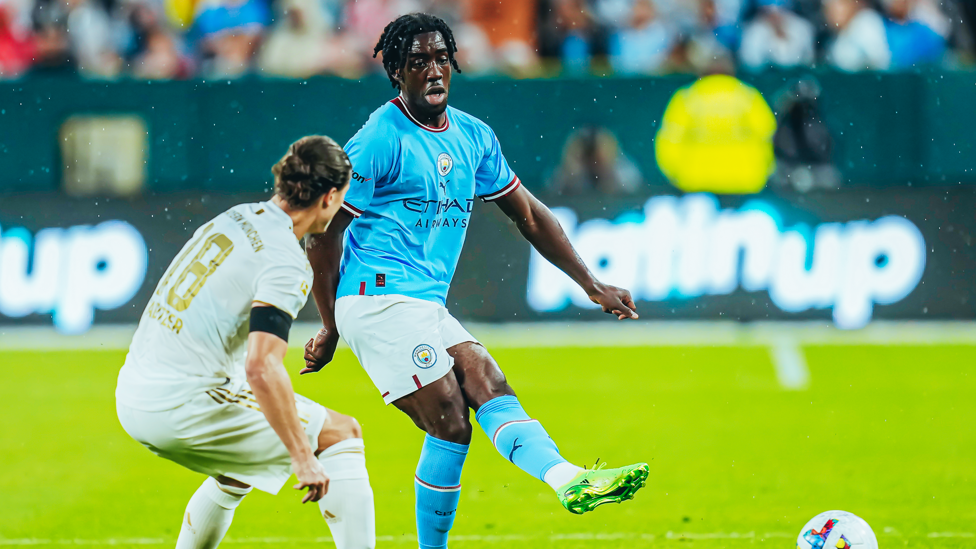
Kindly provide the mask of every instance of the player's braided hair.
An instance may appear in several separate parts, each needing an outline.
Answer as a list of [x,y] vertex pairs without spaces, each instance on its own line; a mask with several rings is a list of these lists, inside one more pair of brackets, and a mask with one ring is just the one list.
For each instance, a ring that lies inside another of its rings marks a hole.
[[414,13],[401,16],[387,25],[374,49],[373,58],[382,52],[383,65],[394,88],[400,89],[400,85],[396,78],[396,72],[405,66],[408,51],[416,35],[431,32],[440,32],[446,43],[450,62],[454,70],[460,73],[461,71],[455,58],[457,47],[453,34],[449,26],[441,19],[433,15],[422,13]]
[[350,182],[352,169],[351,163],[340,145],[330,138],[323,136],[308,136],[297,141],[290,146],[287,154],[271,169],[275,179],[275,193],[283,199],[291,206],[298,209],[308,208],[333,188],[342,189]]

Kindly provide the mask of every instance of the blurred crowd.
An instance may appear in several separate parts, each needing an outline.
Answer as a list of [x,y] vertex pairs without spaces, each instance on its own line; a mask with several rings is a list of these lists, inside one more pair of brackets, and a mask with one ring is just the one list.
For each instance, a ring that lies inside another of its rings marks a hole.
[[846,71],[911,69],[915,67],[969,64],[975,58],[976,0],[0,0],[0,78],[16,78],[28,72],[73,71],[95,78],[131,77],[144,79],[233,78],[249,74],[298,78],[327,73],[353,77],[382,70],[372,50],[385,25],[399,14],[418,11],[435,13],[451,24],[460,49],[459,60],[465,73],[503,73],[518,76],[545,76],[557,74],[628,74],[705,73],[826,66]]

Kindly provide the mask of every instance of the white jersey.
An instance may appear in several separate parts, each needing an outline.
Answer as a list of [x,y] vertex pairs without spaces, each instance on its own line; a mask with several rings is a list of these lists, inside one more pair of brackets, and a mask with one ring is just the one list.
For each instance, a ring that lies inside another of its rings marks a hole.
[[205,391],[225,384],[230,380],[244,382],[244,356],[249,330],[249,316],[253,301],[269,304],[295,317],[305,304],[313,279],[311,266],[293,231],[292,220],[281,208],[270,202],[239,205],[223,213],[197,230],[163,275],[141,319],[119,377],[116,395],[119,402],[137,410],[160,411],[177,407]]

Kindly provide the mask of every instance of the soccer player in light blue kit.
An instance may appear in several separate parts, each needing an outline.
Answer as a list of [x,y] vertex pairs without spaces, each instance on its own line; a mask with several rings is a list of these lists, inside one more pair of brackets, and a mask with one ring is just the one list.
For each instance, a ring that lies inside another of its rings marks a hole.
[[580,260],[552,213],[524,188],[505,160],[493,131],[483,122],[447,105],[456,47],[452,32],[442,20],[426,14],[404,15],[387,26],[376,49],[399,96],[376,110],[345,148],[355,171],[342,208],[325,234],[310,240],[307,254],[315,272],[313,293],[325,326],[306,346],[306,373],[317,371],[331,360],[341,333],[388,404],[393,403],[427,433],[415,477],[417,527],[421,549],[445,548],[458,504],[461,472],[472,434],[469,409],[499,452],[522,470],[550,485],[565,508],[579,515],[605,503],[627,501],[645,484],[649,469],[645,462],[617,469],[583,470],[564,459],[542,425],[526,413],[493,357],[448,313],[445,303],[476,197],[498,204],[536,249],[580,284],[594,302],[620,319],[638,318],[628,291],[598,282]]

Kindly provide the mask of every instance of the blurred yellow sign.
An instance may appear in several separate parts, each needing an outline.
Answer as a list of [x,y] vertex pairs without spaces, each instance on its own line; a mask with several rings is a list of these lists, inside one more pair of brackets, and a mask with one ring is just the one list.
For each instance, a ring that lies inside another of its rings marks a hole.
[[171,23],[180,28],[185,29],[189,28],[192,24],[194,19],[196,2],[193,0],[164,0],[164,8],[167,16]]
[[775,163],[772,139],[776,129],[776,120],[770,108],[758,90],[731,76],[713,75],[702,78],[693,84],[677,91],[668,104],[655,143],[656,159],[661,170],[677,188],[687,192],[709,192],[725,194],[747,194],[761,191],[775,168]]

